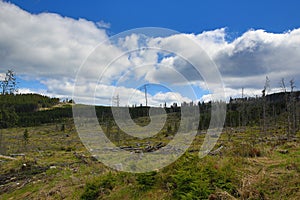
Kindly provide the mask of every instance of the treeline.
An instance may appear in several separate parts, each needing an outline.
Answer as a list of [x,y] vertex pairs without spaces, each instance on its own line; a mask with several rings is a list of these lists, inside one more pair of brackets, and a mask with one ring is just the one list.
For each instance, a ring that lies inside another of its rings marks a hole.
[[59,98],[49,98],[49,97],[37,94],[7,94],[5,95],[0,95],[0,105],[3,107],[12,107],[14,108],[16,113],[32,112],[36,111],[41,108],[48,108],[53,106],[59,104]]
[[[261,130],[265,132],[271,127],[284,129],[288,133],[294,133],[300,129],[300,91],[295,92],[284,92],[253,98],[241,98],[231,99],[227,104],[227,110],[225,124],[226,127],[233,127],[256,126],[261,127]],[[16,126],[33,126],[48,123],[60,122],[66,118],[72,118],[72,108],[69,104],[62,107],[41,110],[40,108],[50,108],[60,103],[58,98],[51,98],[36,94],[10,95],[0,95],[0,128],[6,128]],[[197,106],[199,109],[200,121],[198,129],[203,130],[207,129],[209,126],[211,118],[211,102],[205,103],[198,102],[198,104],[188,104],[183,106]],[[113,117],[111,107],[99,106],[95,107],[96,112],[99,122],[113,121]],[[129,107],[130,116],[134,119],[141,117],[148,116],[150,107],[145,107]],[[167,113],[176,113],[176,116],[180,117],[181,107],[173,106],[164,108]]]
[[18,115],[19,117],[17,124],[17,126],[25,127],[28,126],[35,126],[48,123],[54,123],[61,122],[65,119],[68,118],[72,118],[72,107],[70,106],[66,106],[62,107],[46,110],[34,112],[25,113],[21,113]]
[[[300,91],[293,92],[286,92],[276,93],[260,97],[236,98],[234,99],[230,98],[230,100],[227,104],[227,110],[225,123],[225,127],[236,127],[255,126],[261,128],[262,132],[267,133],[267,131],[273,128],[282,129],[287,134],[294,134],[300,130]],[[206,130],[209,126],[211,114],[211,102],[208,103],[198,103],[199,108],[200,112],[200,117],[199,130]]]
[[40,109],[45,108],[50,108],[60,103],[58,98],[51,98],[37,94],[2,94],[0,97],[0,128],[5,128],[17,126],[25,126],[36,125],[44,123],[54,122],[54,118],[60,119],[59,115],[70,117],[71,109],[69,111],[64,109],[57,109],[46,111],[39,111]]
[[[229,102],[226,105],[226,116],[224,124],[225,127],[236,127],[255,126],[259,128],[266,133],[268,129],[276,128],[284,130],[287,134],[294,134],[300,130],[300,91],[283,91],[285,92],[276,93],[254,97],[234,98],[230,98]],[[191,102],[183,104],[184,106],[198,106],[199,109],[200,119],[198,130],[204,130],[208,129],[210,124],[211,118],[211,112],[212,102],[198,102],[197,105]],[[166,109],[170,112],[180,112],[181,108],[172,106],[168,109]]]

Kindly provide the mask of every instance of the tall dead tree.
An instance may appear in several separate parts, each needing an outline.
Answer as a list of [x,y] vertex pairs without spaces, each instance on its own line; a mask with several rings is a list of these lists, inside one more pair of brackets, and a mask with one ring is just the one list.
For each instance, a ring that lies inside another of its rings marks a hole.
[[267,102],[266,95],[267,93],[270,89],[270,81],[268,77],[269,76],[266,76],[266,80],[265,82],[264,89],[262,91],[263,107],[263,131],[265,136],[267,132],[266,121],[266,116]]
[[[16,87],[17,83],[16,79],[15,74],[12,70],[8,70],[5,75],[4,79],[2,80],[0,80],[0,94],[4,95],[7,94],[12,94],[17,91]],[[3,136],[2,130],[0,128],[0,154],[5,154],[6,152],[6,147]],[[1,125],[4,119],[2,111],[0,111],[0,123]]]
[[287,123],[286,127],[288,136],[290,133],[290,122],[289,107],[287,91],[285,82],[284,78],[282,78],[280,84],[280,86],[284,93],[285,103],[285,108]]
[[17,92],[17,85],[16,76],[13,70],[8,70],[5,75],[5,79],[0,81],[1,93],[3,95],[8,94],[12,94],[16,92]]
[[294,79],[291,79],[290,82],[290,90],[291,88],[290,99],[289,103],[290,105],[290,111],[292,112],[288,113],[291,115],[292,122],[291,125],[292,123],[291,130],[292,134],[295,135],[296,131],[296,101],[295,97],[294,90],[296,86],[295,87],[295,83]]

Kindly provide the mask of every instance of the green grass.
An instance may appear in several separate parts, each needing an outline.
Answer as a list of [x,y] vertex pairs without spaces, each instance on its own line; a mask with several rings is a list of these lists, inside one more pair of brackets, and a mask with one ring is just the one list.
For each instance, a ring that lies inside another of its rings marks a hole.
[[[26,154],[25,158],[21,157],[11,161],[0,162],[0,199],[143,199],[206,199],[210,198],[225,199],[297,199],[300,195],[300,146],[299,141],[281,141],[271,140],[274,136],[282,134],[279,130],[273,130],[274,134],[262,137],[258,129],[254,127],[250,127],[239,130],[235,128],[229,138],[225,129],[215,148],[224,146],[221,155],[209,156],[199,160],[198,154],[204,135],[197,136],[188,151],[174,163],[160,170],[153,172],[141,174],[135,174],[113,171],[99,162],[94,160],[82,144],[71,122],[64,122],[65,130],[60,129],[62,124],[52,124],[35,127],[1,129],[5,143],[5,149],[6,155],[21,153]],[[161,142],[167,144],[170,140],[165,134],[171,131],[167,124],[158,135],[147,140],[141,140],[133,137],[123,138],[119,145],[134,146],[138,143],[142,144],[146,142],[153,144]],[[25,144],[23,136],[25,130],[29,131],[27,140]],[[139,123],[148,123],[146,119],[138,119]],[[285,155],[278,150],[289,150]],[[111,134],[116,134],[117,129],[113,128]]]

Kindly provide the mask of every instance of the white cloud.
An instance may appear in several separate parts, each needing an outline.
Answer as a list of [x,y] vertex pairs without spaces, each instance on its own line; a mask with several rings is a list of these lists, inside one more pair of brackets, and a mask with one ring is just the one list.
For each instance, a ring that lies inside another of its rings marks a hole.
[[101,20],[96,23],[99,28],[103,28],[108,29],[111,27],[111,24],[106,22],[102,20]]
[[[128,35],[112,43],[107,41],[108,37],[105,29],[110,27],[109,23],[102,21],[95,23],[82,19],[77,20],[51,13],[31,14],[12,4],[0,1],[0,31],[0,79],[7,69],[12,69],[19,75],[38,80],[47,86],[47,91],[36,91],[59,97],[71,97],[75,81],[82,98],[87,102],[92,101],[88,96],[93,96],[97,83],[101,93],[96,95],[98,103],[110,104],[113,91],[117,90],[122,94],[122,98],[126,99],[123,104],[138,103],[144,103],[144,96],[143,92],[136,90],[143,82],[150,82],[168,84],[175,88],[181,88],[170,93],[158,93],[154,96],[149,95],[149,102],[155,106],[165,101],[170,104],[174,101],[173,94],[181,101],[195,100],[185,92],[183,85],[192,84],[200,86],[205,89],[209,86],[213,87],[208,89],[213,90],[217,86],[212,80],[207,80],[207,76],[213,77],[217,75],[214,70],[206,66],[211,66],[204,52],[198,50],[199,45],[215,63],[221,73],[225,87],[226,96],[240,96],[241,88],[245,88],[245,94],[254,95],[260,95],[267,75],[270,79],[273,91],[278,91],[279,81],[284,77],[287,81],[293,78],[299,83],[297,79],[300,75],[300,28],[283,33],[269,33],[263,30],[250,30],[234,40],[230,42],[226,40],[228,32],[226,28],[222,28],[197,34],[178,34],[167,37],[148,37],[135,34]],[[154,47],[172,51],[184,57],[167,52],[147,48]],[[191,64],[201,65],[202,70],[200,75]],[[19,90],[26,93],[33,91],[23,88]],[[207,95],[202,97],[203,101],[211,98]],[[79,68],[88,55],[89,56],[81,69]],[[80,70],[80,76],[75,79],[75,75]],[[192,42],[186,42],[188,37]],[[135,93],[134,99],[130,98]],[[186,61],[192,60],[192,64]]]
[[225,38],[226,38],[226,29],[224,28],[220,28],[222,29],[218,29],[211,31],[207,31],[197,35],[191,35],[191,37],[195,37],[195,39],[199,41],[199,43],[209,56],[213,57],[211,58],[215,57],[218,52],[224,49],[229,45]]
[[51,97],[55,97],[50,94],[46,92],[48,91],[43,90],[40,90],[25,88],[18,88],[17,93],[22,94],[33,94],[37,93],[42,95],[46,95]]
[[[120,100],[120,105],[125,106],[138,105],[142,104],[145,105],[145,95],[144,91],[132,88],[128,88],[120,86],[119,87],[108,85],[92,83],[86,83],[88,84],[77,86],[76,88],[77,90],[75,98],[74,97],[75,102],[79,102],[89,104],[116,105],[116,102],[112,99],[118,96]],[[173,92],[162,93],[160,92],[153,95],[148,93],[147,96],[148,101],[148,105],[154,106],[158,107],[166,102],[168,106],[176,102],[182,102],[184,101],[189,102],[192,100],[175,91]],[[50,96],[53,96],[53,92],[54,90],[57,97],[66,97],[71,98],[71,96],[63,96],[66,94],[72,94],[73,90],[73,84],[69,82],[65,81],[63,82],[55,80],[50,80],[44,84],[51,85],[48,91],[37,91]],[[22,89],[21,93],[32,93],[34,90],[28,90]]]
[[12,4],[0,2],[0,6],[1,10],[0,15],[0,28],[1,32],[0,39],[0,58],[2,67],[12,68],[19,74],[25,74],[35,76],[37,75],[49,77],[58,76],[74,75],[77,69],[85,58],[97,44],[107,38],[105,31],[97,28],[95,24],[84,19],[75,20],[55,14],[45,13],[34,15],[24,11]]
[[0,73],[0,81],[6,80],[5,79],[5,75],[6,77],[5,73]]
[[273,87],[277,87],[279,81],[283,78],[290,79],[294,77],[299,77],[300,73],[299,67],[300,59],[300,29],[295,29],[295,30],[280,34],[268,33],[262,30],[251,30],[245,33],[240,37],[235,40],[225,48],[218,53],[214,58],[221,71],[225,83],[228,83],[228,87],[235,88],[247,87],[251,86],[255,88],[262,88],[265,80],[265,76],[268,75],[271,80]]

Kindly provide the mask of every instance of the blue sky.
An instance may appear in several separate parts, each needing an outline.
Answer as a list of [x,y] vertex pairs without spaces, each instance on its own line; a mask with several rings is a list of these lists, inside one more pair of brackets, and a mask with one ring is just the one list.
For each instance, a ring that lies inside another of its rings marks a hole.
[[253,0],[249,1],[231,0],[226,1],[220,0],[205,0],[201,1],[197,0],[180,1],[156,0],[149,1],[133,0],[128,1],[120,0],[101,1],[97,0],[81,1],[67,0],[11,0],[11,2],[32,13],[51,12],[74,18],[84,18],[96,22],[103,20],[103,21],[111,24],[110,32],[114,34],[131,29],[139,27],[164,27],[187,33],[201,33],[202,31],[213,30],[222,27],[228,27],[232,33],[240,34],[250,29],[264,29],[271,32],[282,32],[299,27],[300,11],[299,13],[300,2],[296,0],[262,0]]
[[[12,0],[0,2],[0,74],[2,78],[6,70],[12,68],[17,72],[20,83],[19,87],[21,92],[36,92],[63,98],[72,96],[75,79],[83,62],[97,45],[112,36],[131,29],[143,27],[159,27],[171,29],[184,34],[189,38],[197,41],[216,65],[223,79],[226,96],[240,96],[242,87],[248,96],[260,95],[267,75],[271,81],[271,87],[270,92],[280,92],[280,81],[283,77],[287,82],[292,79],[299,83],[300,72],[299,68],[300,58],[300,1],[293,1],[265,0],[239,1],[235,0],[221,1],[208,0],[200,1],[165,1],[161,0],[145,1],[138,0],[124,1],[119,0],[103,1],[92,0],[86,1],[62,0]],[[165,101],[169,104],[176,100],[175,96],[179,97],[176,101],[205,100],[210,100],[205,80],[194,80],[194,70],[176,55],[161,57],[159,52],[155,54],[140,51],[132,54],[126,58],[121,58],[108,71],[103,83],[98,86],[101,90],[98,103],[106,105],[110,103],[112,91],[116,90],[127,95],[133,88],[122,85],[119,89],[114,85],[122,76],[130,71],[133,78],[145,79],[146,83],[165,84],[169,83],[174,85],[175,75],[161,65],[169,65],[192,80],[192,87],[196,92],[196,100],[189,96],[186,87],[179,82],[175,84],[179,91],[173,93],[168,89],[153,86],[149,89],[150,101],[155,106]],[[131,33],[127,38],[123,40],[122,46],[101,46],[99,52],[107,56],[95,59],[99,62],[97,66],[84,69],[84,82],[79,86],[78,90],[91,95],[95,90],[91,89],[98,80],[96,68],[108,61],[115,58],[116,54],[124,52],[139,42],[140,37]],[[188,50],[189,46],[180,46],[185,41],[179,33],[176,40],[169,38],[148,37],[149,41],[168,46],[173,46],[177,50],[184,48]],[[139,71],[135,66],[149,62],[155,63],[148,67],[147,72]],[[132,103],[139,103],[144,101],[143,92],[140,92]],[[140,81],[129,81],[127,85],[138,83]],[[82,97],[81,101],[90,102],[87,97]],[[122,100],[124,105],[129,104],[128,100]]]

